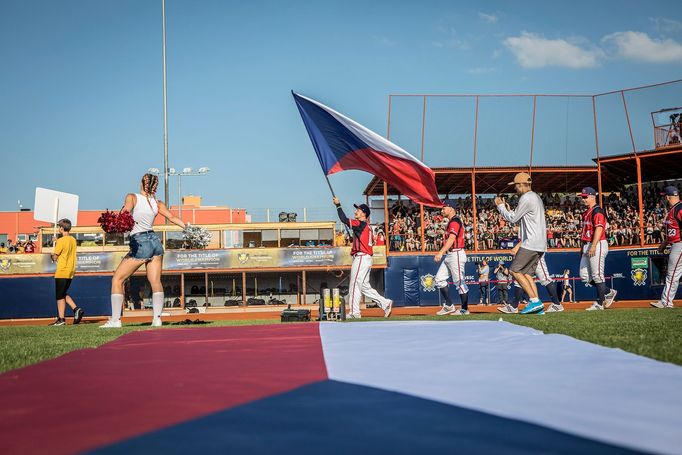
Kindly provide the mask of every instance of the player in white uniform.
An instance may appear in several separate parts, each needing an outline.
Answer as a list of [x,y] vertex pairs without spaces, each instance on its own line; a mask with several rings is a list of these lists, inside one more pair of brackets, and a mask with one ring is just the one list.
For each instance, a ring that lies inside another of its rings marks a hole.
[[[455,209],[458,205],[453,201],[447,201],[442,209],[442,215],[448,219],[448,224],[444,236],[444,242],[442,247],[434,257],[435,262],[439,262],[445,258],[440,265],[435,278],[435,284],[444,300],[442,308],[436,314],[441,315],[468,315],[468,287],[465,281],[465,266],[467,259],[464,249],[465,241],[465,229],[462,222],[456,215]],[[455,305],[450,296],[448,285],[448,278],[452,279],[458,290],[461,302],[461,309],[456,309]]]
[[597,290],[597,300],[587,311],[602,310],[611,306],[617,293],[616,289],[608,289],[605,280],[605,259],[608,254],[608,244],[606,237],[607,220],[605,211],[598,205],[596,200],[597,192],[593,187],[585,187],[579,195],[587,209],[582,216],[582,231],[581,235],[582,247],[582,253],[580,263],[580,275],[582,280],[586,285],[595,286]]
[[665,219],[665,238],[659,248],[659,252],[663,253],[668,245],[672,245],[669,253],[667,271],[665,283],[660,300],[650,304],[657,308],[673,308],[674,304],[674,300],[682,274],[682,202],[680,201],[679,190],[675,186],[669,185],[664,190],[664,194],[670,208]]

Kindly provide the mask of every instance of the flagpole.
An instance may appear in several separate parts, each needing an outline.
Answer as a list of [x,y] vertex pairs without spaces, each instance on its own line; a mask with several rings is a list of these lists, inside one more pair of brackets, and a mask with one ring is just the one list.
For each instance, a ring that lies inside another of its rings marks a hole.
[[336,197],[335,193],[332,187],[329,179],[327,175],[325,173],[325,179],[329,187],[331,193],[334,199]]
[[[328,185],[333,198],[337,198],[336,197],[335,193],[332,187],[329,179],[327,174],[324,174],[325,178],[326,181]],[[348,228],[348,226],[344,223],[342,223],[348,236],[351,237],[351,234]]]

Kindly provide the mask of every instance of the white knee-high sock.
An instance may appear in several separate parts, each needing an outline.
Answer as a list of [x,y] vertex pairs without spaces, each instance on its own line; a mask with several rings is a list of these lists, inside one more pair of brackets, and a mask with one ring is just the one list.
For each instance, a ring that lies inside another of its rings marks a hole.
[[124,298],[124,294],[111,294],[111,304],[112,310],[111,321],[120,321],[121,314]]
[[163,309],[164,299],[164,292],[154,292],[152,295],[153,317],[155,319],[160,317]]

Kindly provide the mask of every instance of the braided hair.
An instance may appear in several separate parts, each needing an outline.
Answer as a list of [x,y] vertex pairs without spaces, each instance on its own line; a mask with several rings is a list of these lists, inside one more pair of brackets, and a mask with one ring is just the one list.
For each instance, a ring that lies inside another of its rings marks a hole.
[[155,195],[158,185],[158,176],[150,173],[145,173],[141,181],[143,190],[147,193],[147,196],[155,197]]

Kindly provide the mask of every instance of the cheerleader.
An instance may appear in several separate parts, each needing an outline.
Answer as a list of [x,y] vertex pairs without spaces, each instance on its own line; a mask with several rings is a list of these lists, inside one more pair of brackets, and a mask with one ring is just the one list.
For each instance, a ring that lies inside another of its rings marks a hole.
[[140,193],[134,194],[130,193],[126,196],[123,211],[131,212],[135,223],[130,235],[129,245],[130,249],[115,271],[112,279],[111,296],[112,317],[100,328],[121,328],[120,320],[124,298],[124,283],[141,265],[146,264],[146,274],[152,290],[153,321],[151,327],[160,327],[162,323],[160,318],[164,301],[164,294],[161,282],[162,262],[164,251],[160,238],[153,232],[153,223],[158,213],[184,229],[185,225],[182,220],[172,215],[163,202],[157,201],[155,194],[158,186],[158,176],[147,173],[142,178],[141,182]]

